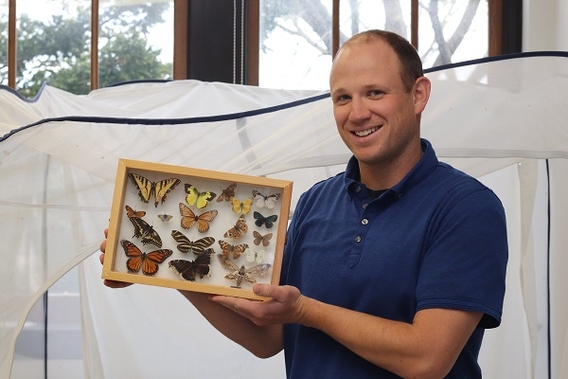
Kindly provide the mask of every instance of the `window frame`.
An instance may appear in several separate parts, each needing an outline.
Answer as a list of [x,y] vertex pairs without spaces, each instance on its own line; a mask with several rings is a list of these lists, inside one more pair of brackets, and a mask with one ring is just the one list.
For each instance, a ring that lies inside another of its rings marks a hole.
[[[493,56],[513,52],[520,49],[521,44],[522,16],[521,11],[522,3],[518,0],[488,0],[489,18],[488,22],[489,28],[488,55]],[[189,16],[190,0],[174,0],[173,76],[174,80],[190,79],[188,67],[190,52],[188,48]],[[243,84],[252,85],[258,85],[259,77],[259,38],[260,0],[245,0],[247,22],[245,27],[246,37],[245,55],[244,59],[246,76]],[[17,0],[9,0],[8,25],[8,85],[16,89],[17,58],[16,45],[17,41],[16,18],[16,6]],[[91,90],[97,89],[99,85],[98,64],[99,8],[99,0],[91,0]],[[332,0],[332,37],[333,55],[339,49],[339,10],[340,0]],[[411,0],[411,42],[416,48],[419,42],[418,33],[418,8],[419,0]],[[504,17],[503,7],[515,10],[516,17],[512,22]],[[511,36],[516,36],[516,40],[511,41]]]

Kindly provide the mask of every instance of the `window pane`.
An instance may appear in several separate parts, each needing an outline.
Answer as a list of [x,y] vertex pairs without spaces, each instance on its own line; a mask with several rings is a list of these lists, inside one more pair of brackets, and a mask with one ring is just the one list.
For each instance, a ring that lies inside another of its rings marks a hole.
[[419,51],[425,67],[429,67],[486,57],[488,53],[488,9],[487,0],[421,0],[419,10]]
[[316,90],[328,88],[328,76],[331,63],[332,39],[331,20],[332,0],[260,0],[260,43],[259,66],[259,86],[263,87],[281,89],[312,89]]
[[8,85],[8,56],[7,58],[8,50],[8,0],[0,0],[0,85]]
[[340,2],[340,29],[341,33],[340,42],[342,43],[350,37],[359,32],[370,29],[381,29],[393,31],[410,40],[410,18],[411,14],[410,1],[405,0],[401,1],[383,0],[344,0]]
[[134,0],[104,0],[100,2],[99,19],[99,88],[114,84],[127,81],[149,79],[168,79],[172,77],[173,47],[173,0],[156,0],[152,1]]
[[47,0],[28,0],[17,2],[17,56],[18,60],[16,89],[25,96],[30,97],[35,95],[45,81],[51,85],[75,93],[86,93],[89,88],[90,63],[89,48],[90,0],[77,0],[72,2]]

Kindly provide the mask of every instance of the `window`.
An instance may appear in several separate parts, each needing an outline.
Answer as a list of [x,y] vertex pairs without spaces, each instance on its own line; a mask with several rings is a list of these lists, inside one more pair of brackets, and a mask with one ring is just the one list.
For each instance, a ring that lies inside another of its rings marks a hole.
[[[334,34],[338,40],[336,46],[360,31],[375,28],[394,31],[412,41],[417,48],[426,68],[460,61],[486,57],[489,51],[488,0],[421,0],[403,1],[381,0],[310,0],[304,1],[260,0],[260,51],[259,82],[261,86],[292,89],[327,89],[327,78],[334,50]],[[338,28],[334,31],[332,22],[338,12]]]
[[[302,0],[234,0],[230,2],[211,2],[207,0],[79,0],[71,2],[63,0],[0,0],[0,83],[11,86],[27,97],[33,97],[44,82],[77,94],[87,93],[92,89],[124,81],[143,79],[185,79],[192,75],[187,63],[209,66],[216,62],[197,62],[204,54],[189,48],[188,27],[192,22],[190,11],[207,6],[211,25],[215,24],[215,15],[234,9],[236,20],[246,25],[246,45],[233,46],[230,55],[237,48],[247,56],[234,62],[230,73],[223,73],[218,80],[235,77],[233,70],[244,73],[244,83],[275,88],[322,89],[327,87],[327,75],[333,54],[341,42],[358,31],[370,28],[382,28],[403,34],[417,47],[426,67],[477,58],[502,53],[503,37],[512,33],[503,28],[502,7],[514,8],[519,5],[506,0]],[[244,31],[233,25],[239,36],[233,40],[241,41]],[[520,20],[512,27],[519,30]],[[206,35],[211,41],[216,36]],[[16,13],[10,4],[16,4]]]
[[[16,11],[5,2],[0,4],[0,32],[3,37],[0,41],[0,83],[12,86],[24,96],[33,97],[45,82],[75,94],[86,94],[93,88],[136,79],[168,79],[172,77],[173,48],[173,0],[99,0],[77,0],[72,2],[63,0],[15,0]],[[93,47],[98,51],[94,60],[91,52]],[[99,19],[93,29],[92,17]],[[15,45],[18,49],[10,50]],[[9,41],[8,47],[4,41]]]

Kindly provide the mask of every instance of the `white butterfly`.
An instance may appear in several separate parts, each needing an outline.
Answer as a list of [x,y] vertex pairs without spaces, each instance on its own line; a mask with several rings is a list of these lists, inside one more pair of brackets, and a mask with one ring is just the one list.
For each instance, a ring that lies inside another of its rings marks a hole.
[[260,192],[256,190],[253,190],[252,193],[254,198],[254,202],[256,206],[256,207],[261,208],[265,207],[269,209],[274,209],[277,201],[278,201],[281,195],[280,193],[274,193],[269,195],[265,195]]
[[245,256],[247,261],[252,263],[253,262],[260,264],[264,262],[265,251],[263,250],[254,250],[248,247],[245,251]]

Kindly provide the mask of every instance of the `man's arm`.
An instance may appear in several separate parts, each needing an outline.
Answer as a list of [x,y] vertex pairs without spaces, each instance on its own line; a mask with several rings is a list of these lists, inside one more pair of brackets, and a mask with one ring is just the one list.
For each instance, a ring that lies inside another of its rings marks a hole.
[[360,356],[374,364],[405,378],[440,378],[445,376],[451,369],[464,346],[482,317],[482,313],[447,309],[429,309],[418,312],[411,324],[386,319],[323,303],[301,295],[297,288],[289,286],[276,286],[257,284],[253,289],[258,295],[272,297],[270,301],[261,303],[221,296],[216,296],[211,299],[229,308],[237,306],[240,313],[251,319],[253,323],[260,325],[269,325],[289,323],[297,323],[318,329],[327,334]]
[[[192,303],[196,308],[208,321],[212,325],[224,335],[245,348],[255,355],[262,358],[266,358],[274,355],[281,351],[283,347],[282,325],[275,324],[262,326],[256,325],[249,319],[239,314],[239,310],[234,308],[229,308],[211,300],[212,296],[208,294],[186,291],[179,291],[182,295]],[[104,284],[108,287],[113,288],[123,288],[132,285],[132,283],[121,282],[110,280],[104,280]],[[106,248],[108,229],[104,230],[105,239],[101,242],[100,247],[101,253],[99,259],[102,265],[104,261],[104,253]],[[257,301],[257,306],[261,303]]]

